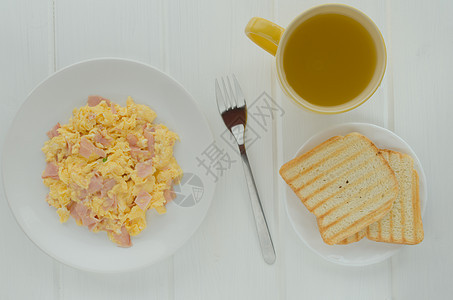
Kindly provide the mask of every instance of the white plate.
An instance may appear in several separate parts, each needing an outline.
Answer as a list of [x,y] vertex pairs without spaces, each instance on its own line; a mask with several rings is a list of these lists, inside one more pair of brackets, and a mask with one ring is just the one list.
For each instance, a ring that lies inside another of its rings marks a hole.
[[[324,243],[319,233],[316,221],[315,216],[308,211],[300,200],[288,186],[286,193],[286,209],[291,223],[296,232],[309,248],[327,260],[338,264],[352,266],[364,266],[380,262],[394,255],[403,245],[380,243],[368,240],[365,236],[361,241],[347,245],[328,245]],[[425,175],[419,160],[414,152],[408,144],[394,133],[386,129],[376,125],[361,123],[347,123],[332,127],[314,135],[306,142],[302,146],[297,152],[295,157],[310,150],[319,144],[332,137],[338,135],[345,135],[352,132],[358,132],[368,137],[378,148],[394,150],[411,155],[414,160],[414,166],[419,176],[420,199],[422,216],[425,210],[427,199],[427,191]]]
[[[109,58],[86,61],[66,68],[52,75],[32,91],[14,119],[4,145],[2,169],[4,189],[11,209],[17,221],[30,239],[40,248],[50,256],[72,267],[98,272],[118,272],[135,270],[159,261],[171,255],[191,237],[203,220],[208,210],[215,188],[215,182],[198,167],[196,158],[213,142],[213,136],[205,119],[193,99],[185,89],[172,78],[152,67],[133,61]],[[67,123],[74,108],[86,105],[87,95],[100,95],[124,106],[127,96],[132,96],[136,103],[146,104],[156,111],[158,116],[155,122],[161,122],[180,135],[181,141],[176,143],[174,155],[185,173],[183,180],[192,179],[182,188],[180,196],[167,206],[168,212],[162,216],[153,211],[149,211],[147,216],[148,226],[141,234],[132,238],[133,246],[129,248],[119,248],[109,240],[105,232],[93,233],[86,228],[77,226],[71,217],[65,224],[60,224],[55,208],[49,207],[45,200],[48,188],[42,184],[41,174],[45,167],[45,161],[41,148],[47,139],[46,132],[58,122]]]

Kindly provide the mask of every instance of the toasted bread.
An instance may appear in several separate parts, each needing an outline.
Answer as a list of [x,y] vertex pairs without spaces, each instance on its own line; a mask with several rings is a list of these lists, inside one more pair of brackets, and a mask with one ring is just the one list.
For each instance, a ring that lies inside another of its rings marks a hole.
[[337,243],[337,245],[345,245],[357,242],[364,238],[366,236],[367,232],[367,228],[365,228],[356,233]]
[[328,244],[333,245],[358,232],[381,218],[391,209],[392,205],[398,194],[398,185],[395,175],[387,162],[373,143],[364,136],[358,133],[351,133],[345,136],[339,136],[333,137],[306,153],[281,166],[280,173],[283,178],[301,200],[308,210],[315,214],[323,240]]
[[382,150],[383,154],[388,161],[395,173],[399,184],[399,193],[391,211],[380,220],[370,225],[367,230],[367,235],[368,239],[380,242],[396,243],[403,244],[418,244],[423,240],[424,234],[421,216],[419,193],[419,185],[418,174],[413,168],[413,160],[409,155],[389,150]]

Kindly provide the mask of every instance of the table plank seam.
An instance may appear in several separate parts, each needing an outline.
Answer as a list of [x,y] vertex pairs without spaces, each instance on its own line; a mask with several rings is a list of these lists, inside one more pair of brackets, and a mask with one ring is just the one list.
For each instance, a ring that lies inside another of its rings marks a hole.
[[394,112],[394,91],[393,80],[392,47],[391,20],[390,1],[392,0],[386,0],[385,7],[386,5],[386,26],[387,40],[386,44],[387,52],[387,60],[386,79],[387,85],[386,87],[387,91],[387,95],[385,103],[387,107],[386,108],[387,114],[384,115],[384,123],[386,128],[394,132],[394,127],[395,122],[394,117],[395,113]]

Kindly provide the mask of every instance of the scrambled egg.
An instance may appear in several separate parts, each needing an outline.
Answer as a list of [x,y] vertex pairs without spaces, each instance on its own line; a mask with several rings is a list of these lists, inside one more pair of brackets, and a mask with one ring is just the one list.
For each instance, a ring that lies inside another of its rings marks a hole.
[[161,124],[153,124],[157,114],[147,106],[136,104],[129,96],[125,108],[99,96],[90,96],[87,105],[74,110],[68,124],[62,125],[58,124],[48,133],[49,139],[42,149],[46,158],[47,166],[42,176],[44,184],[49,187],[48,204],[56,208],[61,222],[66,222],[71,214],[79,225],[84,225],[94,232],[106,231],[112,241],[123,247],[131,246],[130,237],[139,234],[146,226],[146,210],[155,209],[161,214],[166,212],[165,204],[174,197],[172,185],[178,182],[182,175],[182,171],[173,155],[173,147],[178,135]]

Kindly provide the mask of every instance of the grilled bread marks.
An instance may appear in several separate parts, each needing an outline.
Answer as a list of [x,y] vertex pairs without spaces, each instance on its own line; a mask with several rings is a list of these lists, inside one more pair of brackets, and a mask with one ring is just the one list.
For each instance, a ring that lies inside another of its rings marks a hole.
[[[361,134],[357,133],[351,133],[345,136],[336,136],[326,141],[313,149],[282,166],[280,173],[283,178],[295,192],[307,208],[319,218],[318,223],[324,241],[329,244],[335,244],[350,236],[355,234],[380,218],[389,211],[397,195],[397,184],[396,177],[385,159],[373,143]],[[365,189],[370,189],[373,193],[365,193]]]

